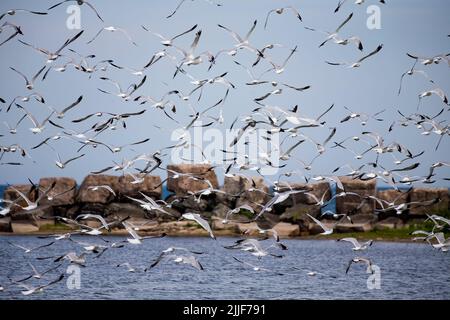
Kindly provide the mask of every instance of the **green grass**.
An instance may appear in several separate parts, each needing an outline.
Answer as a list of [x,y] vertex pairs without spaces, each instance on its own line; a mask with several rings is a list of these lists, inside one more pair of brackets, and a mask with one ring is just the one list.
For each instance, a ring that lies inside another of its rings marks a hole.
[[56,222],[54,225],[50,224],[44,225],[40,227],[39,231],[42,232],[50,232],[67,231],[71,231],[72,229],[66,225],[61,223]]

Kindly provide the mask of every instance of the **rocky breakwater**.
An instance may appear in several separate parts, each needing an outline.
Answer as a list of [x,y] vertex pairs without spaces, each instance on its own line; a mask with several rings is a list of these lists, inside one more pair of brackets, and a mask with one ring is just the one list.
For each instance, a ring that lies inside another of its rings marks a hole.
[[[0,231],[20,233],[44,232],[53,233],[62,227],[55,223],[54,216],[76,218],[81,214],[89,213],[101,215],[108,221],[126,218],[141,234],[165,232],[170,235],[208,235],[196,222],[180,220],[182,214],[188,212],[198,213],[208,220],[216,235],[257,235],[261,230],[274,229],[281,238],[321,233],[322,229],[307,216],[308,214],[320,220],[326,225],[332,226],[337,222],[333,213],[350,215],[352,222],[344,220],[334,228],[337,233],[369,231],[375,229],[387,229],[402,228],[409,223],[424,221],[427,213],[449,215],[449,195],[447,189],[419,188],[401,192],[393,190],[377,190],[375,180],[363,181],[346,177],[340,177],[346,195],[336,197],[335,208],[331,214],[324,214],[323,204],[328,202],[334,194],[328,182],[279,184],[275,191],[280,194],[287,191],[294,191],[284,200],[267,209],[257,222],[252,220],[272,198],[274,194],[262,177],[251,177],[237,174],[226,176],[221,187],[213,167],[205,164],[168,165],[167,188],[171,193],[167,198],[162,200],[162,179],[158,176],[137,176],[87,175],[79,187],[73,178],[41,178],[38,189],[28,185],[17,185],[5,189],[4,199],[13,201],[18,198],[17,206],[13,206],[10,214],[0,219]],[[52,190],[40,200],[38,208],[26,211],[19,207],[28,205],[14,189],[19,190],[33,202],[54,183]],[[137,200],[145,200],[145,196],[157,200],[165,211],[144,209]],[[85,221],[90,226],[98,226],[97,220]],[[400,214],[394,207],[406,203]],[[112,233],[126,233],[120,226]],[[424,202],[432,205],[423,206]]]

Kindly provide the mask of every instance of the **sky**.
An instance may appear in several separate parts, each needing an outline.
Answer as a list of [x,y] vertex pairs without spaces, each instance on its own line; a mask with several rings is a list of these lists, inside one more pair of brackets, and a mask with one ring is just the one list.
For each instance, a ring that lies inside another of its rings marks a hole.
[[[338,13],[333,12],[337,4],[335,0],[270,1],[266,0],[223,0],[220,7],[204,0],[186,1],[171,19],[164,18],[178,5],[178,1],[119,1],[91,0],[105,21],[101,22],[89,7],[81,5],[81,28],[85,33],[69,47],[85,56],[95,54],[96,58],[89,60],[90,66],[104,59],[113,59],[116,65],[137,68],[144,66],[156,52],[164,49],[158,38],[142,29],[141,25],[164,35],[173,36],[197,24],[202,33],[196,53],[234,48],[235,41],[218,23],[244,36],[256,19],[258,25],[248,41],[256,48],[275,43],[283,45],[267,51],[270,59],[279,64],[289,55],[291,49],[297,46],[297,51],[288,62],[283,73],[268,72],[262,77],[269,81],[277,81],[283,93],[271,96],[261,102],[288,110],[298,104],[298,115],[315,118],[334,103],[334,108],[322,119],[327,122],[323,127],[305,129],[300,132],[322,142],[333,127],[337,129],[324,154],[315,160],[308,176],[331,174],[336,167],[349,164],[355,167],[375,160],[375,154],[370,152],[359,161],[348,151],[330,148],[333,141],[341,141],[348,137],[361,135],[363,131],[376,132],[384,137],[386,144],[397,142],[407,147],[414,154],[425,151],[420,158],[403,162],[402,167],[419,161],[419,168],[407,173],[412,176],[426,175],[432,162],[450,162],[448,135],[444,137],[437,152],[435,147],[440,137],[435,134],[424,136],[413,124],[407,127],[395,126],[391,133],[387,131],[393,121],[400,119],[399,110],[407,116],[416,112],[419,93],[438,87],[450,93],[449,66],[445,63],[420,67],[434,80],[435,86],[419,75],[405,78],[401,95],[397,93],[401,76],[414,62],[406,53],[429,56],[450,52],[450,2],[443,0],[403,0],[389,1],[384,5],[376,1],[367,1],[359,6],[348,0]],[[188,124],[192,119],[189,104],[172,95],[168,98],[176,105],[176,115],[167,110],[179,124],[168,118],[162,110],[132,101],[125,102],[119,97],[102,93],[98,89],[116,92],[114,85],[98,78],[107,77],[120,83],[124,88],[133,83],[139,83],[141,78],[124,69],[109,68],[106,72],[96,72],[91,76],[69,67],[64,73],[51,71],[45,81],[37,80],[34,89],[45,97],[45,105],[33,100],[22,104],[40,121],[50,114],[49,105],[61,110],[83,95],[83,101],[62,119],[51,118],[67,130],[85,131],[101,119],[95,117],[79,124],[70,121],[94,112],[126,113],[146,110],[143,115],[126,119],[127,128],[106,131],[95,138],[107,144],[122,145],[150,138],[145,144],[127,147],[115,155],[102,146],[77,151],[81,143],[68,139],[53,141],[35,150],[30,149],[44,139],[63,131],[48,124],[42,133],[34,134],[29,130],[31,122],[24,118],[15,135],[10,134],[4,122],[14,125],[24,112],[14,107],[7,114],[5,109],[14,97],[28,94],[24,80],[9,67],[14,67],[30,77],[46,63],[45,56],[17,41],[19,39],[42,48],[55,50],[80,30],[69,30],[66,25],[69,15],[66,11],[71,2],[53,9],[44,16],[32,15],[22,12],[1,19],[21,26],[24,34],[0,46],[0,96],[7,101],[0,113],[0,146],[18,144],[28,151],[31,158],[21,158],[19,154],[4,154],[1,162],[23,161],[23,166],[0,165],[0,184],[26,182],[28,177],[36,182],[40,177],[57,176],[73,177],[80,182],[89,172],[101,169],[143,153],[151,154],[175,143],[171,138],[174,131]],[[256,55],[248,50],[239,50],[236,56],[221,55],[209,72],[207,63],[183,68],[196,79],[212,78],[227,72],[226,78],[235,85],[223,105],[224,123],[203,129],[224,131],[239,117],[236,128],[244,126],[242,119],[259,106],[252,100],[275,89],[272,85],[246,86],[251,77],[233,60],[250,67]],[[174,80],[175,64],[166,57],[146,70],[147,81],[136,94],[154,97],[157,101],[169,90],[188,92],[194,88],[187,76],[180,73]],[[357,36],[363,41],[364,52],[358,51],[354,45],[342,46],[331,42],[319,48],[326,35],[304,29],[308,27],[328,31],[334,30],[353,11],[353,17],[340,32],[341,37]],[[266,178],[276,180],[279,174],[303,169],[298,159],[308,162],[317,154],[315,145],[308,141],[296,148],[286,166]],[[201,101],[194,95],[189,102],[199,113],[223,98],[227,88],[222,84],[205,85]],[[57,1],[5,1],[0,1],[0,13],[16,7],[43,12]],[[385,109],[380,116],[384,121],[369,120],[365,127],[357,120],[339,123],[349,113],[344,107],[357,112],[373,114]],[[436,95],[423,99],[419,112],[430,115],[437,114],[445,105]],[[352,63],[381,44],[383,48],[380,53],[364,61],[359,69],[328,65],[325,61]],[[367,9],[371,4],[380,7],[381,29],[370,30],[367,26]],[[266,29],[262,26],[269,10],[292,4],[300,13],[303,21],[299,21],[292,12],[271,15]],[[102,27],[113,26],[125,29],[137,45],[133,45],[121,32],[103,32],[92,44],[86,44]],[[435,186],[448,186],[449,167],[438,169]],[[60,170],[55,164],[58,152],[64,160],[82,154],[86,155]],[[173,41],[179,48],[188,48],[194,37],[194,31]],[[380,164],[389,169],[399,168],[388,153],[380,158]],[[345,145],[361,152],[369,147],[367,143],[347,141]],[[272,66],[264,59],[252,71],[258,76]],[[312,86],[301,93],[281,86],[281,82],[297,87]],[[285,140],[284,150],[298,141],[299,136]],[[438,119],[448,125],[448,106]],[[12,31],[4,27],[0,35],[0,43]],[[172,47],[167,50],[180,60],[180,54]],[[224,170],[218,168],[216,172],[222,182]],[[303,181],[299,175],[293,175],[289,181]],[[208,115],[217,116],[219,108],[214,108]],[[61,57],[53,65],[59,65],[68,59]],[[165,156],[163,166],[171,162],[170,156]],[[65,48],[62,54],[77,57]],[[166,176],[164,171],[156,169],[155,174]],[[345,168],[336,174],[347,174],[349,169]],[[205,117],[203,123],[212,120]]]

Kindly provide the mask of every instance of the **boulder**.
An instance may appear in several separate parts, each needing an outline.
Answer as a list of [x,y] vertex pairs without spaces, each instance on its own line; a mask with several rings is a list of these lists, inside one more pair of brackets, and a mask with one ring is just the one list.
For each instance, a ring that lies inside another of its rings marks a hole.
[[[212,166],[208,164],[173,164],[167,166],[168,173],[167,188],[169,191],[174,192],[178,195],[185,195],[191,192],[195,192],[209,188],[211,186],[204,180],[208,180],[214,188],[219,188],[218,180]],[[189,174],[190,176],[183,174]]]
[[449,192],[447,188],[414,188],[410,193],[410,202],[424,202],[432,200],[439,198],[440,200],[439,202],[433,205],[429,206],[423,206],[411,205],[408,213],[412,216],[424,216],[428,213],[429,214],[445,214],[448,212],[449,198],[448,192]]
[[[359,213],[361,214],[356,214],[351,216],[352,222],[357,224],[360,223],[364,224],[367,223],[373,223],[377,222],[378,218],[379,217],[375,214],[367,214]],[[347,220],[342,220],[345,221],[349,221]]]
[[[222,203],[218,203],[214,208],[212,211],[213,215],[221,219],[225,218],[227,213],[231,210],[230,208]],[[232,219],[235,217],[229,217]]]
[[363,199],[360,197],[376,196],[376,180],[372,179],[368,181],[363,181],[359,179],[354,179],[350,177],[339,177],[339,178],[343,185],[346,192],[350,192],[358,194],[360,196],[350,195],[336,198],[336,209],[338,214],[357,214],[355,213],[373,214],[375,209],[375,200],[364,200],[364,203],[362,203]]
[[77,197],[77,202],[84,203],[94,203],[107,204],[111,202],[115,199],[115,195],[111,193],[111,192],[104,188],[100,188],[95,191],[88,188],[94,186],[109,186],[115,193],[117,195],[119,191],[119,177],[115,176],[105,175],[89,175],[85,177],[85,178],[79,189]]
[[265,183],[263,177],[252,177],[253,182],[245,178],[246,177],[239,176],[240,181],[239,182],[242,187],[241,189],[242,193],[236,202],[236,207],[244,205],[248,205],[253,208],[256,213],[260,212],[261,206],[265,204],[269,201],[271,197],[268,193],[269,193],[269,187]]
[[[53,206],[58,206],[73,205],[75,202],[77,181],[71,178],[61,177],[52,177],[50,178],[40,178],[39,185],[42,190],[47,190],[55,181],[56,183],[53,189],[41,200],[40,204],[44,205],[49,204]],[[60,195],[53,198],[51,197],[58,195]]]
[[130,203],[122,203],[114,202],[107,205],[104,212],[106,216],[114,216],[120,218],[124,218],[129,216],[129,217],[137,219],[144,219],[147,215],[147,211],[136,204]]
[[119,178],[118,191],[118,195],[121,201],[128,201],[126,202],[133,201],[126,197],[131,197],[141,199],[144,197],[139,193],[141,192],[148,196],[149,196],[156,200],[161,199],[162,191],[162,187],[161,178],[158,176],[154,176],[146,175],[141,183],[133,183],[134,179],[129,175],[124,175]]
[[29,221],[15,221],[11,222],[11,228],[13,233],[22,234],[32,233],[35,232],[39,231],[39,227]]
[[300,234],[300,230],[299,225],[295,224],[285,223],[287,222],[281,222],[274,226],[274,228],[277,233],[279,237],[292,237],[299,236]]
[[230,221],[227,223],[223,223],[223,219],[221,217],[213,216],[211,226],[212,230],[223,231],[228,231],[232,234],[236,234],[239,233],[239,229],[237,223]]
[[0,232],[11,232],[11,218],[9,217],[3,217],[5,218],[0,218]]

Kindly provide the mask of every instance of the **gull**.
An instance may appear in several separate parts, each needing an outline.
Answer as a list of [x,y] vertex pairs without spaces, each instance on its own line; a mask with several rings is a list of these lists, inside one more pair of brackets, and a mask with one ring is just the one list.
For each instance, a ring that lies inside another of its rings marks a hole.
[[36,92],[33,92],[26,96],[17,96],[12,100],[7,109],[6,112],[9,112],[10,109],[13,104],[14,103],[19,99],[23,102],[29,102],[32,97],[37,101],[43,104],[45,104],[45,100],[43,96],[40,94]]
[[272,91],[260,97],[255,98],[254,101],[257,102],[264,100],[270,96],[273,95],[280,94],[282,93],[282,89],[280,88],[277,89]]
[[450,57],[449,59],[450,53],[445,54],[441,54],[431,57],[423,57],[417,56],[407,53],[407,56],[411,58],[417,60],[415,61],[420,61],[421,64],[425,65],[438,64],[443,60],[447,60],[447,61],[450,65]]
[[383,47],[383,44],[380,44],[375,50],[364,56],[355,62],[351,63],[343,62],[344,63],[336,62],[330,62],[326,61],[327,64],[334,65],[334,66],[341,65],[345,65],[349,67],[347,68],[355,68],[360,67],[362,62],[366,59],[380,52]]
[[259,271],[272,272],[276,273],[278,275],[285,275],[282,273],[274,272],[274,271],[264,268],[254,265],[245,261],[240,260],[237,258],[233,256],[232,256],[234,260],[235,260],[240,263],[244,265],[246,265],[250,267],[255,271]]
[[11,212],[11,208],[14,206],[21,207],[16,203],[21,199],[19,198],[18,198],[13,201],[2,199],[0,199],[0,204],[5,203],[9,204],[5,207],[2,206],[0,209],[0,215],[1,217],[5,217],[7,215]]
[[345,238],[337,239],[337,241],[343,241],[350,242],[353,246],[352,250],[356,251],[360,251],[365,250],[370,246],[372,245],[373,241],[374,240],[370,240],[361,244],[358,240],[352,237],[349,237]]
[[[343,123],[353,119],[358,119],[361,123],[362,126],[366,125],[369,118],[371,118],[377,121],[383,121],[383,119],[375,117],[382,113],[386,110],[379,111],[373,115],[369,115],[364,113],[352,111],[347,107],[345,106],[343,107],[351,113],[349,114],[341,120],[340,119],[340,123]],[[355,137],[358,138],[354,141],[359,141],[359,137]]]
[[321,217],[326,216],[330,216],[334,219],[345,218],[348,220],[353,224],[353,222],[351,218],[348,214],[342,213],[343,214],[338,214],[332,211],[328,210],[321,214]]
[[60,264],[47,270],[42,272],[38,272],[36,268],[30,263],[28,263],[32,269],[34,273],[24,278],[19,280],[16,280],[13,282],[17,283],[25,281],[31,278],[40,279],[42,279],[44,275],[48,273],[61,267],[63,265],[61,264]]
[[270,10],[267,15],[266,18],[264,26],[264,28],[265,30],[268,22],[268,20],[270,15],[274,12],[280,15],[281,14],[286,10],[291,10],[301,22],[302,20],[302,18],[298,10],[291,6],[286,6],[288,7],[284,7]]
[[61,274],[58,278],[52,281],[47,284],[38,286],[39,287],[32,287],[28,285],[20,283],[17,283],[17,285],[26,289],[26,290],[20,292],[24,295],[27,296],[33,294],[37,292],[43,292],[45,288],[46,288],[59,282],[63,280],[64,278],[64,274]]
[[161,43],[162,45],[167,46],[172,46],[173,41],[178,38],[182,36],[191,32],[197,28],[197,24],[194,25],[194,26],[187,30],[171,38],[170,39],[165,37],[158,33],[154,32],[143,26],[141,26],[144,30],[151,33],[162,40]]
[[30,11],[32,10],[22,9],[11,9],[1,14],[0,15],[0,20],[1,20],[7,15],[13,16],[17,14],[15,13],[22,12],[26,12],[31,14],[42,15],[47,15],[47,13],[46,12]]
[[76,106],[82,101],[83,97],[83,95],[81,95],[78,99],[67,107],[63,109],[63,110],[59,112],[52,107],[48,107],[56,114],[57,118],[61,119],[64,118],[65,114],[70,110]]
[[422,98],[430,96],[433,94],[437,95],[443,102],[445,104],[448,106],[449,106],[449,102],[447,97],[443,90],[439,88],[436,88],[434,89],[422,92],[419,95],[419,100],[417,108],[418,111]]
[[251,253],[253,255],[259,258],[259,259],[265,256],[269,255],[278,258],[282,258],[282,255],[276,255],[271,253],[267,250],[272,247],[277,246],[284,250],[288,249],[284,245],[278,242],[273,243],[273,244],[266,248],[262,247],[259,240],[255,239],[239,239],[233,245],[223,247],[226,249],[236,249]]
[[251,46],[250,47],[249,40],[248,40],[255,28],[257,23],[257,19],[256,21],[255,19],[250,29],[244,38],[243,38],[238,34],[230,29],[220,24],[218,24],[219,27],[229,32],[233,38],[234,38],[237,43],[235,46],[236,49],[241,49],[243,48],[248,50],[252,52],[259,52],[259,51]]
[[184,213],[182,216],[182,218],[195,221],[204,229],[209,233],[210,237],[216,240],[216,238],[213,233],[211,228],[208,222],[204,219],[198,214],[194,213]]
[[10,134],[16,134],[17,132],[17,128],[25,117],[26,117],[26,114],[24,114],[18,121],[14,127],[11,127],[5,120],[4,123],[6,127],[7,127]]
[[308,30],[313,31],[318,31],[322,33],[327,34],[328,36],[325,41],[322,42],[319,46],[319,48],[323,46],[331,40],[335,43],[338,44],[342,45],[346,45],[351,42],[355,43],[360,51],[364,50],[363,49],[363,46],[360,39],[357,37],[353,36],[346,39],[339,38],[338,34],[341,29],[350,21],[353,16],[353,13],[351,13],[337,28],[334,32],[330,32],[317,30],[313,28],[308,27],[304,27]]
[[436,221],[439,221],[443,222],[449,226],[450,226],[450,219],[445,218],[441,216],[435,214],[428,217],[427,220],[430,219],[434,222],[436,226],[442,228]]
[[129,264],[131,263],[126,262],[124,263],[122,263],[115,266],[118,267],[126,267],[128,272],[130,272],[134,273],[136,271],[135,268],[134,268]]
[[444,233],[440,232],[436,233],[434,233],[431,237],[436,239],[438,243],[436,244],[432,244],[433,248],[437,249],[441,249],[442,252],[446,252],[450,249],[447,248],[450,247],[450,238],[446,239],[445,238]]
[[[167,19],[172,17],[178,10],[181,6],[186,0],[181,0],[173,12],[166,17]],[[218,3],[214,3],[213,1],[209,0],[204,0],[206,1],[217,6],[222,6],[222,4]],[[194,0],[190,0],[192,1]]]
[[426,78],[429,82],[433,84],[435,83],[428,75],[425,71],[416,69],[414,67],[416,63],[414,63],[413,67],[401,75],[400,83],[398,93],[398,95],[400,95],[402,87],[402,83],[404,78],[406,75],[410,76],[418,74],[421,75]]
[[109,27],[105,27],[99,30],[97,34],[89,41],[86,43],[88,44],[92,43],[103,31],[115,32],[118,31],[122,33],[133,45],[138,46],[136,42],[135,43],[125,29],[117,27],[111,26],[107,26]]
[[15,244],[11,242],[7,241],[10,245],[23,250],[25,254],[26,253],[30,253],[30,252],[38,250],[42,248],[48,247],[54,244],[54,242],[51,242],[46,244],[31,248],[28,248],[21,245]]
[[[182,251],[189,252],[195,254],[203,254],[202,252],[192,251],[188,249],[181,247],[169,247],[161,252],[161,253],[157,258],[148,268],[144,269],[145,273],[148,270],[153,268],[162,261],[162,259],[168,256],[169,257],[178,257],[170,253],[177,251]],[[188,258],[185,263],[191,264],[192,265],[200,270],[204,270],[203,269],[196,259],[192,256],[195,259],[190,259]],[[181,259],[180,261],[176,261],[178,262],[182,262]],[[183,256],[178,256],[181,257]]]
[[87,251],[88,252],[92,252],[98,254],[101,256],[105,250],[106,251],[108,248],[108,247],[103,245],[93,244],[84,242],[80,242],[69,237],[68,240],[77,244],[83,247],[83,249]]
[[244,205],[237,207],[233,209],[231,209],[226,213],[225,217],[222,221],[222,223],[227,224],[229,220],[228,219],[228,218],[230,215],[239,213],[242,210],[246,210],[252,213],[253,214],[255,213],[253,208],[249,205],[245,204]]
[[138,235],[135,231],[132,226],[125,221],[122,221],[122,225],[124,226],[127,231],[133,238],[127,238],[126,240],[131,244],[141,244],[142,242],[142,240],[165,237],[166,235],[165,233],[155,236],[148,236],[142,237]]
[[184,56],[179,67],[177,67],[174,77],[176,76],[181,67],[181,66],[185,65],[189,66],[190,65],[196,65],[200,64],[203,60],[202,61],[201,55],[196,56],[194,53],[198,45],[202,32],[202,30],[200,30],[196,32],[195,37],[190,47],[189,51],[187,51],[174,45],[172,46],[176,49]]
[[25,195],[20,191],[13,187],[10,188],[15,191],[27,204],[27,206],[25,207],[20,206],[23,210],[28,211],[35,209],[38,207],[40,201],[45,197],[46,197],[49,192],[55,187],[56,183],[56,181],[55,180],[47,190],[46,190],[41,194],[39,196],[37,200],[33,202]]
[[101,190],[99,189],[104,189],[108,191],[116,197],[116,194],[114,190],[108,185],[99,185],[97,186],[90,186],[89,185],[88,190],[97,191]]
[[[137,86],[136,84],[132,84],[128,87],[126,91],[122,90],[122,89],[119,83],[106,77],[100,77],[101,80],[108,81],[112,83],[118,89],[118,93],[116,94],[115,95],[127,101],[131,98],[132,93],[137,90]],[[101,89],[97,89],[101,92],[107,94],[114,94],[112,93]],[[143,81],[145,81],[146,77],[145,78],[144,76]]]
[[142,208],[148,211],[156,210],[170,216],[174,215],[165,210],[154,200],[150,197],[141,192],[139,192],[144,198],[146,201],[139,199],[134,198],[127,196],[126,197],[134,201],[139,203]]
[[367,268],[368,272],[373,273],[374,273],[374,270],[372,268],[372,261],[366,258],[358,257],[354,257],[356,258],[351,259],[346,269],[346,275],[350,269],[351,265],[354,263],[363,263],[367,265]]
[[412,241],[416,241],[420,240],[427,241],[433,237],[434,233],[432,230],[432,232],[428,232],[423,230],[416,230],[412,232],[411,231],[410,235],[424,235],[424,237],[416,237],[412,238]]
[[[347,0],[339,0],[339,1],[338,5],[334,11],[335,13],[338,12],[341,7]],[[366,0],[355,0],[355,4],[361,5]],[[385,4],[385,0],[378,0],[380,3]]]
[[26,83],[26,88],[29,90],[33,90],[35,81],[46,67],[47,66],[43,66],[32,78],[30,82],[27,77],[24,74],[12,67],[9,68],[14,71],[24,78],[24,79]]
[[46,49],[36,47],[23,41],[19,40],[18,41],[23,44],[34,49],[35,50],[47,56],[47,63],[51,63],[57,59],[61,56],[61,51],[66,47],[77,39],[83,34],[84,30],[81,30],[81,31],[71,38],[68,39],[56,52],[52,52]]
[[[373,196],[368,196],[368,198],[373,199],[376,201],[381,205],[383,209],[377,209],[374,211],[379,212],[386,212],[391,210],[395,210],[397,215],[401,214],[408,209],[411,205],[419,207],[424,206],[430,206],[439,202],[441,200],[438,198],[434,199],[425,201],[415,201],[396,204],[390,202],[389,201],[388,206],[384,206],[383,203],[384,200],[381,200]],[[405,180],[399,181],[402,183],[406,183],[407,179],[403,179]],[[395,198],[394,203],[396,199]]]
[[[146,139],[136,142],[127,144],[120,146],[111,146],[105,143],[97,141],[95,141],[91,139],[88,140],[93,143],[102,145],[106,147],[113,153],[118,153],[122,151],[124,147],[131,146],[142,144],[147,142],[151,139],[147,138]],[[84,146],[77,150],[80,151]]]
[[276,74],[281,74],[285,69],[287,63],[294,53],[297,52],[297,47],[299,46],[295,46],[291,51],[287,58],[285,59],[281,65],[277,65],[270,60],[267,61],[272,65],[272,68],[269,69],[264,72],[265,73],[270,72],[268,71],[274,70]]
[[58,257],[54,260],[54,262],[58,262],[64,260],[68,260],[71,264],[75,264],[80,266],[85,267],[86,260],[85,258],[86,252],[84,252],[79,255],[76,254],[76,252],[70,252],[66,254]]
[[290,159],[292,151],[305,141],[306,140],[299,140],[298,142],[293,145],[288,149],[284,152],[283,152],[279,158],[281,160],[285,161]]
[[20,26],[18,26],[12,23],[6,22],[0,27],[0,34],[6,26],[14,29],[14,33],[13,33],[5,40],[0,43],[0,47],[1,46],[15,37],[20,34],[21,35],[23,35],[23,33]]
[[[109,231],[110,229],[109,225],[102,216],[93,214],[80,214],[76,219],[76,221],[80,219],[84,220],[87,219],[95,219],[101,222],[102,226],[107,230]],[[114,190],[113,192],[111,188],[109,188],[109,191],[113,193],[115,195]],[[103,186],[98,186],[101,187],[105,187]],[[90,189],[91,189],[91,187],[87,188]]]
[[[172,258],[175,263],[179,263],[191,265],[193,267],[201,271],[205,269],[203,267],[196,257],[192,256],[184,256],[170,255],[166,255],[162,257]],[[153,267],[162,260],[162,259],[158,260],[149,267],[151,268]],[[150,268],[147,268],[143,271],[146,271]]]
[[65,0],[63,1],[58,3],[48,8],[47,10],[51,10],[56,7],[57,7],[62,4],[67,2],[71,2],[72,1],[78,3],[76,4],[80,6],[84,4],[85,4],[91,8],[95,13],[98,18],[103,22],[105,22],[104,21],[99,14],[92,4],[85,0]]
[[297,87],[287,84],[283,83],[282,85],[294,90],[301,92],[311,88],[311,86],[309,85],[302,87]]
[[58,168],[63,169],[71,162],[81,158],[85,156],[85,154],[82,154],[78,156],[71,158],[65,161],[62,161],[59,155],[59,153],[57,153],[58,160],[55,160],[55,163]]
[[278,85],[277,84],[276,82],[271,82],[264,80],[260,80],[262,73],[259,77],[255,77],[252,71],[247,67],[236,61],[233,62],[245,69],[248,74],[251,78],[252,79],[250,82],[244,83],[247,85],[258,85],[263,84],[270,83],[274,86]]
[[307,213],[308,216],[325,231],[319,234],[324,235],[328,235],[332,234],[334,230],[333,230],[336,225],[341,222],[341,220],[346,217],[344,217],[336,222],[335,222],[331,228],[326,226],[320,221],[313,217],[309,214]]
[[263,213],[267,211],[271,211],[272,208],[275,204],[280,203],[284,201],[289,198],[292,194],[303,193],[307,190],[295,190],[291,189],[286,191],[280,192],[274,192],[274,196],[265,204],[254,220],[258,219]]

